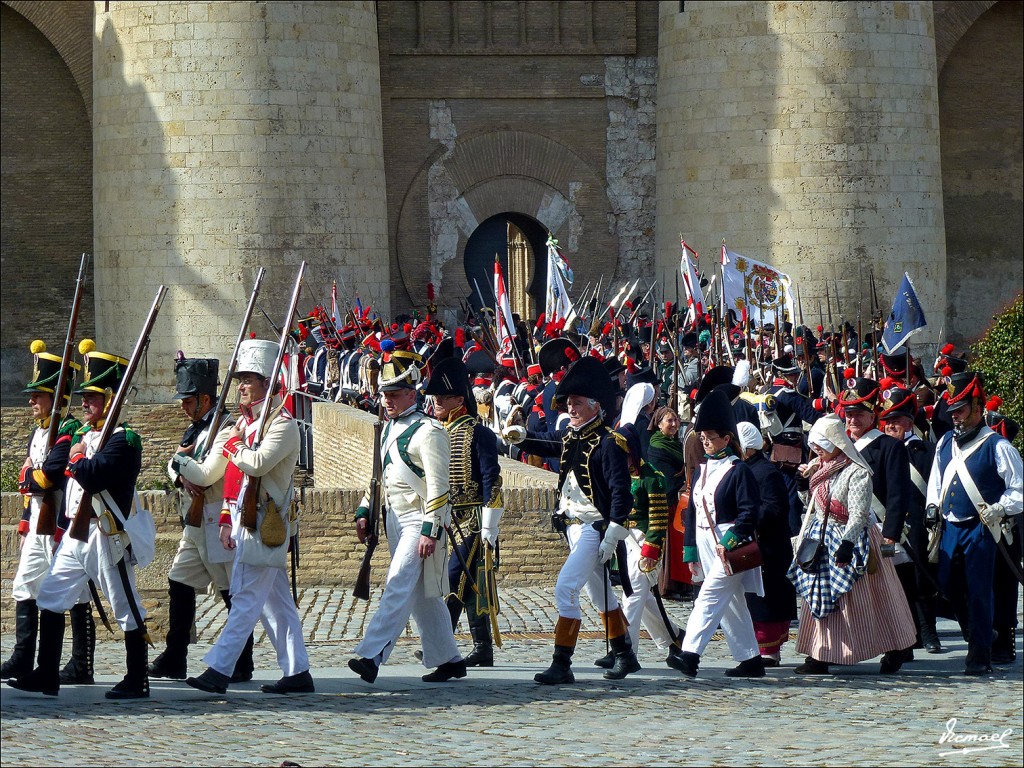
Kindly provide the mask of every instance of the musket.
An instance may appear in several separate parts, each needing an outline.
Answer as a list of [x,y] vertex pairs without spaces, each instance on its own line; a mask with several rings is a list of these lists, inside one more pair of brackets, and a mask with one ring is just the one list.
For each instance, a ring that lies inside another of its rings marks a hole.
[[[157,292],[126,368],[121,382],[106,408],[104,416],[105,421],[95,448],[96,452],[102,450],[118,427],[120,414],[131,389],[131,383],[149,343],[151,333],[167,291],[165,285],[159,285]],[[92,502],[92,494],[85,491],[68,532],[69,537],[83,542],[88,541]]]
[[379,541],[379,529],[383,500],[381,443],[385,412],[382,400],[378,408],[377,419],[373,427],[373,453],[369,491],[367,496],[369,513],[365,539],[366,550],[364,552],[353,590],[353,596],[358,599],[369,600],[370,593],[369,578],[372,558]]
[[[84,289],[85,274],[89,256],[84,252],[81,257],[80,268],[77,280],[58,378],[55,384],[45,450],[48,455],[57,440],[61,424],[67,412],[64,401],[64,393],[71,375],[71,365],[74,348],[74,342],[81,305],[81,300]],[[48,488],[42,493],[35,534],[51,536],[56,534],[58,503],[55,488]]]
[[847,325],[845,316],[842,312],[840,306],[839,299],[838,282],[834,278],[835,301],[837,314],[840,318],[841,330],[841,335],[843,346],[842,352],[845,366],[849,366],[849,343]]
[[[222,376],[222,384],[207,433],[207,438],[198,456],[193,458],[201,464],[208,455],[222,422],[237,363],[240,346],[246,336],[266,270],[261,266],[256,274],[252,291],[232,354],[227,367]],[[203,526],[203,512],[205,504],[205,494],[201,493],[192,497],[186,519],[186,525],[198,528]]]
[[873,266],[869,271],[870,288],[872,299],[872,356],[873,372],[876,378],[879,374],[878,347],[877,331],[880,315],[875,282],[873,271]]
[[[287,348],[291,323],[301,292],[302,280],[306,267],[306,261],[301,261],[295,280],[292,293],[279,338],[278,351],[269,376],[269,389],[262,405],[255,427],[254,440],[250,447],[257,451],[271,420],[271,412],[280,374]],[[240,521],[243,527],[251,531],[256,530],[258,517],[258,507],[261,484],[261,478],[251,476],[246,484],[246,489],[242,499]]]
[[825,297],[827,313],[828,314],[829,330],[834,332],[834,320],[833,320],[831,303],[829,293],[827,277],[824,282],[825,286]]

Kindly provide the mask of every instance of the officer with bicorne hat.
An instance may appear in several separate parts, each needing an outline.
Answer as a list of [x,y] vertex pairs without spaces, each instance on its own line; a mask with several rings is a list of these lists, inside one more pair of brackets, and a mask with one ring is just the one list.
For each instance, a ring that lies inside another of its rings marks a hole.
[[449,357],[434,364],[422,393],[430,397],[434,416],[448,431],[451,449],[449,468],[449,494],[453,529],[461,540],[452,542],[461,556],[449,557],[448,575],[451,594],[446,599],[454,630],[464,608],[473,642],[473,652],[465,658],[466,666],[493,667],[493,643],[488,605],[480,612],[478,605],[482,598],[473,587],[480,583],[479,572],[485,565],[485,547],[496,548],[498,540],[498,525],[503,512],[502,485],[495,434],[478,420],[475,397],[470,393],[468,368],[460,359]]
[[631,477],[627,459],[604,420],[615,411],[616,388],[601,361],[588,355],[571,364],[556,388],[554,399],[566,401],[570,421],[566,429],[539,435],[528,434],[521,426],[506,426],[502,436],[529,453],[544,455],[560,453],[559,478],[559,507],[554,519],[569,544],[569,553],[555,584],[555,599],[558,617],[555,629],[555,645],[551,667],[534,678],[542,684],[565,684],[576,680],[570,668],[582,619],[579,597],[583,587],[599,609],[615,657],[611,667],[603,673],[606,679],[621,679],[640,668],[630,641],[624,614],[609,585],[605,567],[629,533],[628,518],[632,508]]

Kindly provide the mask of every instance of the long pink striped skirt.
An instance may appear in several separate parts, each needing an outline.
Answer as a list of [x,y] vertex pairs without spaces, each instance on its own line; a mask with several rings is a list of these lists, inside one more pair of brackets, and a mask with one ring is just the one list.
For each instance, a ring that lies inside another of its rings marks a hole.
[[[891,559],[877,558],[880,566],[876,573],[865,575],[856,581],[851,591],[839,598],[838,608],[823,619],[814,619],[804,601],[801,606],[796,648],[798,653],[826,663],[844,665],[854,664],[893,650],[901,650],[913,646],[916,640],[916,632],[911,612]],[[875,555],[880,552],[881,536],[874,525],[869,527],[870,544]]]

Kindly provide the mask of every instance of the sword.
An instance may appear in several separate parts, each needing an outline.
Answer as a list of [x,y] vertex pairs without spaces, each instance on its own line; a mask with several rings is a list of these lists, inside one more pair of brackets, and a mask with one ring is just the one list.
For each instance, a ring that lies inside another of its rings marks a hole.
[[484,542],[485,562],[485,574],[488,597],[488,609],[494,642],[501,649],[502,641],[497,619],[500,608],[498,602],[496,581],[494,579],[494,572],[493,551],[489,543]]
[[88,585],[92,599],[102,623],[108,632],[114,632],[110,624],[95,583],[92,579],[88,579]]
[[[456,538],[455,533],[451,526],[447,526],[443,529],[448,533],[449,537],[452,541],[452,549],[454,553],[467,582],[476,594],[479,596],[480,594],[467,563],[459,548],[459,538]],[[465,538],[461,541],[465,544]]]

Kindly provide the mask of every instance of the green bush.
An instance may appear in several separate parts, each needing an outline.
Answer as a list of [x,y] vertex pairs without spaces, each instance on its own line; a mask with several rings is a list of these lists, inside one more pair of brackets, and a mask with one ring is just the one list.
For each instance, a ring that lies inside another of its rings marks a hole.
[[[970,347],[973,354],[973,366],[984,374],[986,394],[990,397],[997,394],[1003,401],[998,411],[1019,423],[1024,425],[1024,294],[1020,294],[1005,310],[993,318],[993,323],[978,342]],[[1024,447],[1024,432],[1013,441],[1019,451]]]
[[21,462],[3,462],[0,466],[0,492],[18,492],[18,482],[21,466]]

